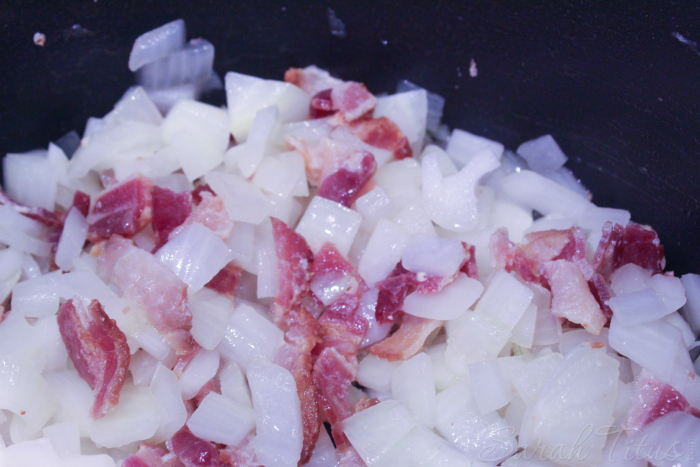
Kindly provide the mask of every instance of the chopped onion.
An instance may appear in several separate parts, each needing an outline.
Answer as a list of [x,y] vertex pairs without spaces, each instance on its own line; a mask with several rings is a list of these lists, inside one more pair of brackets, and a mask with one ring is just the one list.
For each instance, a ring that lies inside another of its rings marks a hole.
[[376,107],[374,110],[374,118],[386,117],[393,121],[399,127],[411,146],[421,149],[426,129],[428,110],[428,93],[423,89],[415,89],[417,90],[408,91],[378,98]]
[[697,334],[700,330],[700,275],[694,274],[687,274],[682,276],[681,280],[685,290],[687,301],[682,310],[683,315],[692,327],[694,333]]
[[460,242],[448,239],[435,237],[416,236],[409,243],[404,252],[401,260],[403,267],[410,271],[417,273],[424,273],[430,276],[450,276],[456,273],[466,257],[464,249]]
[[149,386],[152,393],[156,400],[156,408],[159,420],[159,425],[152,439],[156,442],[162,442],[172,437],[185,423],[188,417],[188,413],[183,399],[183,395],[180,382],[174,372],[165,367],[163,364],[157,362],[156,368]]
[[71,208],[64,222],[64,224],[58,244],[55,256],[55,262],[58,267],[65,271],[69,270],[73,268],[73,262],[80,256],[87,237],[88,225],[86,219],[77,208]]
[[341,254],[347,255],[363,218],[360,214],[343,206],[338,203],[316,196],[311,201],[296,228],[296,232],[303,236],[313,251],[317,251],[325,242],[332,242]]
[[518,147],[517,152],[520,155],[527,161],[530,168],[534,171],[543,174],[556,170],[562,167],[568,159],[552,136],[548,134],[532,140],[523,143]]
[[470,278],[460,272],[456,279],[438,292],[425,293],[413,292],[406,297],[403,309],[405,313],[424,318],[442,320],[450,320],[460,316],[475,303],[483,291],[483,286],[478,280]]
[[191,332],[196,342],[204,348],[210,350],[214,349],[219,343],[223,337],[226,331],[226,327],[234,308],[232,300],[208,288],[203,288],[188,297],[189,306],[192,313],[192,328]]
[[201,349],[197,353],[187,365],[179,379],[180,387],[182,391],[182,399],[189,400],[196,396],[200,389],[210,380],[215,376],[218,371],[220,363],[220,356],[218,351],[212,350]]
[[672,312],[668,310],[656,291],[650,288],[646,288],[639,291],[620,295],[610,298],[608,304],[612,310],[616,319],[624,326],[650,322],[661,318]]
[[237,446],[249,432],[255,427],[256,417],[255,412],[248,406],[239,403],[215,392],[210,392],[201,402],[187,422],[188,427],[194,435],[206,440],[231,446]]
[[61,457],[76,456],[80,455],[80,436],[78,427],[75,422],[65,422],[45,426],[42,431],[43,435],[50,440],[52,446],[56,453]]
[[283,342],[284,333],[279,328],[262,316],[250,306],[245,304],[240,304],[236,308],[229,321],[225,336],[218,347],[222,355],[235,361],[244,368],[248,368],[249,364],[256,359],[271,361],[277,350]]
[[431,428],[435,425],[435,388],[432,362],[429,356],[422,352],[399,364],[391,375],[391,390],[393,398],[401,402],[421,424]]
[[473,363],[469,365],[469,379],[471,383],[471,390],[475,401],[479,408],[481,414],[487,414],[503,407],[509,403],[510,399],[498,360],[501,359],[490,359],[483,361]]
[[490,315],[502,322],[511,330],[513,329],[527,308],[533,300],[534,294],[530,289],[521,283],[514,277],[504,271],[499,271],[493,278],[478,303],[475,309],[478,312],[482,312]]
[[409,243],[410,237],[408,233],[399,225],[385,219],[381,219],[377,224],[371,236],[362,256],[359,261],[357,270],[368,285],[372,286],[377,282],[387,277],[401,259],[403,254]]
[[201,82],[206,80],[212,75],[215,50],[213,45],[204,39],[191,39],[187,45],[179,50],[172,52],[160,59],[144,65],[138,70],[137,80],[145,89],[165,89],[170,87]]
[[13,287],[11,301],[11,310],[28,318],[40,318],[50,316],[54,314],[58,311],[59,303],[59,296],[52,279],[58,274],[54,272],[49,275],[40,276],[36,278],[20,282]]
[[178,19],[147,32],[141,35],[135,40],[129,59],[129,70],[135,71],[144,65],[155,61],[183,48],[185,44],[185,23],[183,19]]
[[53,211],[55,203],[58,179],[56,171],[52,164],[47,157],[46,151],[34,151],[23,154],[7,154],[3,159],[4,187],[10,197],[22,204],[39,207]]
[[257,225],[269,217],[269,209],[268,202],[259,188],[240,176],[233,174],[218,172],[209,172],[205,178],[206,182],[217,195],[221,197],[231,220],[236,221],[242,221]]
[[458,169],[468,165],[471,160],[486,149],[490,149],[497,160],[499,161],[504,151],[504,146],[500,143],[467,132],[463,130],[455,129],[452,133],[446,149],[447,154],[451,157]]

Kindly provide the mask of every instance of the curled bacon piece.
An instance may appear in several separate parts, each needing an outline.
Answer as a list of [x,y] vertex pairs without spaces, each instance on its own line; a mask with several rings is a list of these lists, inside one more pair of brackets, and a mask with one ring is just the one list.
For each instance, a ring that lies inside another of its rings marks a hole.
[[114,320],[109,318],[98,301],[94,299],[86,308],[80,299],[71,299],[60,307],[57,318],[60,333],[70,358],[82,379],[86,381],[95,394],[95,400],[90,412],[92,418],[99,418],[114,410],[118,403],[121,389],[124,384],[130,361],[130,353],[125,335],[117,326]]
[[637,224],[630,224],[625,227],[623,240],[622,253],[617,267],[632,263],[650,271],[653,275],[661,273],[665,266],[664,248],[661,244],[658,235],[651,227]]
[[358,167],[351,168],[342,166],[335,172],[326,177],[318,188],[317,195],[348,207],[350,207],[360,195],[363,189],[372,178],[376,172],[377,164],[373,156],[366,151]]
[[183,224],[190,214],[192,210],[192,195],[188,192],[176,193],[166,188],[155,186],[152,189],[152,226],[157,248],[166,243],[171,232],[179,226]]
[[370,353],[390,361],[406,360],[419,352],[426,340],[435,330],[441,328],[445,321],[420,318],[407,314],[403,314],[401,318],[401,322],[397,331],[387,338],[375,344],[370,347]]
[[187,286],[174,273],[161,263],[151,254],[133,245],[131,241],[125,239],[118,235],[114,235],[106,242],[97,248],[98,258],[97,265],[98,273],[118,286],[126,297],[146,308],[149,320],[157,330],[164,334],[169,343],[179,355],[190,354],[195,348],[195,342],[189,331],[192,325],[192,318],[187,299]]
[[384,116],[379,118],[359,120],[351,123],[349,127],[352,133],[363,141],[371,146],[386,150],[391,152],[395,160],[399,160],[412,157],[413,153],[408,140],[398,126],[392,121]]
[[343,82],[331,88],[331,100],[333,105],[333,109],[338,111],[334,118],[337,124],[342,124],[346,122],[351,122],[364,116],[373,110],[376,106],[378,101],[376,97],[370,93],[364,85],[356,82],[349,81]]
[[233,299],[234,295],[242,274],[242,269],[233,262],[230,262],[223,268],[205,285],[206,287],[216,291],[221,294]]
[[175,454],[185,467],[220,467],[219,453],[216,447],[211,443],[195,436],[185,425],[166,442],[166,445],[171,452]]
[[124,237],[132,237],[142,229],[152,220],[152,201],[151,190],[152,182],[147,177],[139,176],[116,185],[105,191],[98,197],[92,212],[87,216],[88,228],[88,239],[94,243],[109,239],[113,234],[118,234]]
[[173,229],[169,235],[170,239],[183,229],[195,223],[199,223],[207,227],[218,236],[223,239],[227,238],[231,235],[234,225],[226,210],[222,199],[215,195],[204,190],[199,193],[200,200],[195,208],[180,225]]

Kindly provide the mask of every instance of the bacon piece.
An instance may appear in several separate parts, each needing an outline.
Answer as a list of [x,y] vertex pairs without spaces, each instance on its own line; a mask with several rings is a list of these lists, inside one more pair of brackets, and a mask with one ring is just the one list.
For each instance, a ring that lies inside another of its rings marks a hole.
[[237,446],[227,446],[220,450],[219,454],[222,467],[262,467],[257,461],[255,451],[253,447],[250,443],[252,439],[250,435],[247,435]]
[[176,193],[166,188],[162,188],[158,186],[153,186],[151,190],[152,194],[152,226],[156,242],[156,249],[166,243],[171,232],[177,227],[184,223],[192,211],[192,195],[188,192]]
[[98,197],[92,212],[87,216],[88,228],[88,239],[94,243],[109,239],[113,234],[118,234],[124,237],[132,237],[142,229],[151,221],[152,213],[151,181],[147,177],[139,176],[115,186],[104,192]]
[[587,282],[578,266],[565,260],[558,260],[545,263],[543,269],[552,291],[552,304],[551,311],[553,315],[564,318],[576,324],[580,324],[589,332],[598,336],[606,323],[607,319],[590,290]]
[[285,342],[275,356],[275,363],[289,370],[293,376],[297,387],[297,392],[300,400],[303,430],[303,440],[300,465],[308,461],[318,438],[321,422],[317,404],[317,389],[311,376],[312,368],[312,350],[320,342],[317,329],[317,322],[305,308],[299,306],[286,312],[283,323],[285,331]]
[[171,238],[185,228],[195,223],[199,223],[207,227],[218,236],[223,239],[229,238],[234,228],[233,222],[230,218],[221,198],[206,191],[200,192],[200,201],[193,211],[189,214],[185,221],[170,233],[169,238]]
[[121,467],[179,467],[183,465],[174,454],[168,453],[163,449],[153,444],[145,442],[140,442],[138,451],[123,462]]
[[242,274],[242,269],[233,262],[230,262],[215,275],[205,286],[215,291],[232,299],[234,298],[234,294],[236,290]]
[[185,467],[217,467],[220,465],[219,452],[213,444],[194,435],[190,431],[186,425],[165,442],[168,449],[175,454]]
[[342,421],[351,416],[352,414],[348,397],[348,388],[354,380],[356,375],[355,369],[335,348],[329,347],[322,351],[313,367],[313,376],[314,382],[319,392],[319,401],[324,418],[331,424],[332,436],[337,448],[340,453],[353,449],[349,441],[343,432]]
[[594,298],[595,298],[604,314],[608,320],[611,318],[613,313],[607,302],[611,299],[611,296],[609,288],[605,279],[600,273],[595,273],[593,277],[588,282],[589,288]]
[[332,103],[331,96],[331,88],[324,90],[317,93],[311,98],[309,112],[309,117],[312,119],[324,118],[335,113]]
[[98,301],[94,299],[87,308],[79,299],[70,299],[60,307],[57,318],[60,333],[70,358],[82,379],[86,381],[95,394],[95,400],[89,414],[94,418],[100,418],[113,410],[118,405],[120,393],[125,381],[130,361],[130,352],[125,335],[117,326],[115,321],[109,318]]
[[274,306],[274,320],[276,324],[284,329],[283,323],[286,312],[300,306],[305,295],[309,289],[310,269],[313,259],[313,254],[304,238],[278,219],[271,217],[275,245],[278,261],[279,291]]
[[324,90],[330,89],[342,83],[342,81],[331,76],[328,72],[312,65],[303,69],[297,68],[290,68],[285,72],[284,79],[287,83],[294,84],[309,94],[314,95]]
[[375,344],[370,347],[370,353],[390,361],[406,360],[414,355],[418,353],[431,333],[443,325],[445,321],[420,318],[403,313],[400,325],[397,331],[387,338],[382,341]]
[[[72,205],[74,207],[85,217],[87,217],[89,212],[90,204],[90,196],[87,194],[79,190],[77,190],[74,194]],[[66,213],[69,211],[67,209]]]
[[313,186],[318,186],[328,177],[343,168],[350,172],[354,172],[358,173],[362,172],[362,164],[363,160],[369,153],[365,150],[357,146],[327,138],[323,138],[316,144],[310,147],[305,142],[291,136],[288,140],[289,144],[301,153],[305,161],[305,167],[308,181]]
[[700,418],[700,411],[689,404],[686,398],[670,385],[663,383],[654,377],[652,373],[647,370],[643,369],[636,386],[635,392],[624,426],[625,431],[637,430],[668,413],[676,411],[683,411]]
[[509,240],[508,234],[506,228],[501,228],[492,234],[489,244],[492,260],[492,266],[496,269],[504,269],[509,272],[516,272],[523,280],[548,287],[546,280],[533,271],[534,266],[530,260],[525,254],[521,247],[517,246]]
[[98,273],[118,286],[127,298],[136,302],[146,309],[149,320],[157,330],[164,334],[168,342],[176,351],[178,355],[188,354],[196,348],[194,340],[190,333],[192,317],[187,300],[187,286],[178,277],[151,254],[134,246],[132,242],[115,234],[106,242],[95,249],[98,254],[97,268]]
[[363,188],[372,178],[376,172],[377,164],[373,156],[369,153],[365,152],[359,167],[353,170],[345,167],[341,167],[334,173],[326,177],[318,188],[317,195],[336,202],[349,208],[359,196]]
[[350,131],[364,142],[371,146],[386,150],[391,152],[395,160],[399,160],[412,157],[413,153],[408,140],[398,126],[392,121],[384,116],[379,118],[369,119],[352,122],[349,126]]
[[465,251],[466,255],[466,259],[460,267],[459,271],[465,274],[469,277],[478,280],[479,280],[477,262],[476,264],[475,246],[467,244],[466,242],[461,242]]
[[378,101],[376,97],[370,93],[364,85],[356,82],[349,81],[344,82],[332,87],[331,98],[334,110],[339,111],[334,118],[336,124],[342,124],[356,120],[372,111],[376,106]]
[[56,213],[40,207],[28,207],[12,199],[0,188],[0,205],[7,205],[12,207],[17,212],[27,217],[40,222],[49,227],[54,227],[62,225],[62,217]]
[[619,263],[622,253],[622,241],[624,234],[623,228],[618,224],[613,224],[610,222],[606,222],[602,229],[602,237],[593,256],[591,264],[593,269],[607,279],[612,274]]
[[362,396],[353,404],[352,409],[352,415],[356,414],[364,410],[380,403],[380,400],[376,398],[369,399],[363,396]]
[[201,193],[207,192],[215,196],[214,192],[208,184],[201,184],[203,185],[198,185],[195,189],[191,191],[193,203],[197,206],[202,200]]
[[623,241],[622,253],[616,268],[627,264],[632,263],[650,271],[653,275],[661,273],[665,267],[664,248],[660,243],[658,235],[651,227],[637,224],[630,224],[626,226]]

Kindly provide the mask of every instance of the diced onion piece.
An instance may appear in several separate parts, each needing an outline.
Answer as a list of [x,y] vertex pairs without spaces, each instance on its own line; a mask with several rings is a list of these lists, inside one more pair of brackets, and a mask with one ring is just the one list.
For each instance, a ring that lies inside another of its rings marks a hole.
[[135,121],[155,125],[160,125],[163,121],[163,117],[146,92],[141,86],[134,86],[126,91],[126,92],[110,112],[103,117],[102,121],[105,126],[116,126],[128,121]]
[[[445,100],[442,96],[431,92],[427,92],[427,99],[428,105],[426,127],[427,131],[434,132],[438,131],[444,108]],[[416,90],[422,88],[406,80],[398,82],[396,92],[399,93]]]
[[411,240],[403,254],[401,262],[404,268],[415,273],[424,273],[430,276],[450,276],[456,273],[466,257],[466,254],[463,247],[459,241],[436,237],[416,236]]
[[531,348],[534,343],[537,322],[538,310],[534,304],[530,304],[527,308],[514,327],[512,331],[511,341],[518,346],[525,348]]
[[[308,196],[308,185],[306,181],[306,176],[303,157],[298,151],[289,151],[275,156],[271,156],[263,158],[257,170],[253,179],[253,183],[264,191],[285,197],[292,195],[295,196]],[[306,191],[298,191],[299,186],[305,187]]]
[[428,94],[423,88],[382,97],[378,98],[376,107],[374,110],[374,118],[387,117],[397,125],[407,139],[410,145],[420,148],[425,134],[428,114]]
[[220,362],[219,352],[203,349],[202,348],[188,364],[179,379],[180,386],[182,391],[182,399],[187,400],[192,399],[207,382],[215,376],[218,371]]
[[248,368],[249,364],[256,359],[271,361],[277,350],[283,342],[284,333],[276,326],[247,304],[240,304],[236,308],[228,323],[226,333],[218,348],[225,357],[232,359],[244,368]]
[[681,280],[686,292],[687,301],[682,310],[683,315],[692,327],[694,334],[700,332],[700,275],[694,274],[687,274],[682,276]]
[[633,263],[629,263],[615,270],[611,277],[611,288],[615,295],[621,295],[633,293],[644,289],[650,286],[649,281],[652,274],[648,271]]
[[145,64],[150,63],[166,56],[171,53],[184,47],[186,34],[185,23],[183,19],[178,19],[142,34],[135,41],[130,54],[129,61],[129,70],[135,71]]
[[475,309],[478,312],[489,314],[498,319],[512,330],[520,319],[527,308],[533,300],[534,294],[529,288],[518,281],[515,277],[504,271],[499,271],[493,278],[480,300]]
[[469,363],[492,358],[496,358],[512,335],[509,327],[493,316],[482,312],[467,312],[452,322],[448,331],[447,348],[445,356],[448,364],[455,373],[467,373]]
[[292,375],[288,370],[272,363],[260,360],[256,360],[251,364],[247,375],[250,386],[255,414],[256,435],[255,448],[257,461],[264,465],[284,467],[294,467],[298,464],[301,452],[303,432],[301,410],[296,384]]
[[69,270],[73,268],[73,262],[80,256],[87,237],[88,225],[84,216],[75,208],[71,208],[68,212],[58,244],[55,256],[55,262],[58,267],[65,271]]
[[656,291],[650,288],[645,289],[627,294],[620,295],[610,298],[608,304],[612,310],[616,319],[623,325],[626,326],[654,321],[663,317],[670,313]]
[[0,325],[0,355],[2,355],[3,366],[6,371],[25,370],[30,370],[38,374],[43,371],[46,359],[40,339],[41,335],[38,329],[32,327],[22,315],[18,312],[10,311],[4,318]]
[[344,433],[367,465],[372,466],[385,454],[392,448],[418,424],[409,411],[399,401],[387,400],[366,409],[350,417],[343,421]]
[[393,398],[403,403],[404,405],[419,422],[431,429],[435,423],[435,390],[434,375],[431,358],[426,354],[422,352],[402,363],[393,371],[391,378],[391,389]]
[[515,243],[521,243],[526,232],[532,225],[533,221],[531,213],[511,203],[500,201],[493,202],[490,218],[490,225],[496,228],[504,227],[508,230],[509,238]]
[[206,40],[198,38],[192,40],[182,49],[175,51],[160,59],[147,64],[140,68],[137,74],[137,80],[145,89],[161,89],[188,84],[200,83],[210,78],[212,74],[215,51],[214,46]]
[[559,214],[577,221],[592,205],[587,199],[551,181],[532,171],[524,170],[507,176],[502,179],[503,192],[519,204],[535,210],[544,215]]
[[243,176],[247,178],[252,176],[256,171],[264,156],[271,152],[271,147],[280,129],[279,112],[277,106],[271,106],[260,109],[256,114],[250,129],[243,153],[237,157],[237,164]]
[[160,363],[161,362],[142,349],[138,349],[131,357],[129,366],[129,370],[131,374],[135,385],[146,385],[150,384],[157,368]]
[[255,413],[251,407],[236,402],[212,391],[202,401],[187,422],[187,426],[195,436],[212,442],[235,446],[240,443],[243,439],[255,426]]
[[441,320],[449,320],[461,316],[468,308],[472,306],[481,295],[484,289],[482,284],[477,280],[470,278],[461,272],[456,279],[441,290],[437,292],[426,293],[414,292],[408,295],[405,300],[403,310],[404,312],[418,317]]
[[380,392],[387,392],[391,390],[392,382],[392,374],[402,362],[391,362],[385,359],[379,357],[372,354],[369,354],[360,361],[357,372],[357,380],[361,385]]
[[471,389],[475,400],[482,414],[487,414],[501,408],[509,403],[510,399],[499,363],[498,359],[491,359],[483,361],[469,364],[469,379],[471,383]]
[[221,394],[230,399],[246,406],[252,407],[252,402],[247,383],[243,374],[238,364],[233,361],[228,361],[218,374],[221,387]]
[[317,196],[313,198],[297,226],[296,232],[303,236],[313,251],[317,251],[327,242],[333,243],[341,254],[347,255],[358,231],[363,218],[360,214],[337,203]]
[[686,296],[684,288],[680,278],[663,274],[658,274],[651,277],[651,285],[658,294],[665,306],[668,313],[671,313],[676,311],[686,304]]
[[50,440],[53,447],[57,454],[61,457],[76,456],[80,455],[80,439],[79,428],[75,422],[64,422],[45,426],[42,431],[43,435]]
[[58,311],[59,301],[58,293],[52,281],[52,277],[57,273],[53,273],[50,275],[40,276],[36,278],[27,280],[20,282],[14,286],[11,299],[11,310],[28,318],[40,318],[53,315]]
[[44,372],[66,369],[68,364],[68,355],[59,330],[56,315],[51,315],[37,320],[33,323],[33,327],[39,332],[39,340],[46,356],[46,362],[44,366]]
[[245,222],[257,225],[267,218],[270,214],[268,202],[260,189],[247,180],[237,175],[228,173],[216,172],[210,172],[206,174],[205,179],[215,193],[222,198],[228,214],[231,220]]
[[654,465],[659,467],[688,466],[696,465],[697,460],[694,454],[694,449],[700,442],[700,419],[688,413],[681,411],[675,411],[664,415],[653,421],[641,429],[640,437],[644,440],[644,448],[640,457],[649,461]]
[[156,254],[156,258],[177,275],[179,279],[189,286],[189,293],[193,293],[199,290],[215,276],[231,259],[227,246],[221,239],[208,228],[201,224],[195,223],[185,228],[167,242]]
[[192,328],[191,332],[196,342],[204,348],[210,350],[214,349],[219,343],[223,337],[226,331],[226,327],[234,308],[232,300],[224,296],[209,288],[202,288],[197,292],[189,296],[188,300],[192,316]]
[[469,466],[474,467],[484,467],[488,464],[475,461],[453,447],[444,439],[425,427],[419,426],[414,428],[404,437],[388,452],[381,457],[373,466],[387,467],[417,465],[431,465],[445,467]]
[[558,169],[564,165],[568,159],[552,136],[548,134],[523,143],[518,147],[517,152],[520,155],[527,161],[529,166],[532,170],[541,174],[547,173]]
[[386,278],[400,260],[410,241],[410,236],[401,226],[385,219],[381,219],[377,224],[359,261],[357,270],[364,280],[371,286],[377,282]]
[[232,72],[228,72],[225,77],[225,86],[226,90],[230,129],[237,142],[242,142],[246,140],[256,114],[261,109],[274,105],[279,108],[281,122],[289,122],[301,120],[308,116],[310,96],[295,85],[279,81],[268,80]]
[[0,408],[14,413],[11,434],[14,443],[33,438],[53,415],[58,406],[57,400],[51,386],[46,379],[31,368],[20,368],[10,365],[0,367]]
[[157,430],[153,436],[153,441],[158,442],[162,442],[172,437],[185,423],[188,417],[188,413],[183,401],[183,397],[180,383],[175,373],[164,366],[160,363],[158,363],[150,385],[150,389],[156,399],[156,409],[158,413],[159,421],[159,425]]
[[48,160],[46,151],[33,151],[22,154],[7,154],[3,160],[4,187],[10,197],[23,205],[40,207],[52,211],[55,207],[57,187],[57,173],[52,163]]
[[308,467],[338,467],[340,460],[339,454],[334,445],[327,431],[323,428],[320,432],[311,457],[305,465]]
[[504,146],[500,143],[467,132],[456,128],[452,133],[446,149],[447,154],[451,157],[458,169],[460,169],[465,166],[479,153],[486,149],[490,149],[498,161],[504,153]]

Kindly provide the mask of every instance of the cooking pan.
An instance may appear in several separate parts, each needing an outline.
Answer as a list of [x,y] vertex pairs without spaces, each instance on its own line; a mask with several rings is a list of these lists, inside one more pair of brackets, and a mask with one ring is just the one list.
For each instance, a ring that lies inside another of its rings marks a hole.
[[[216,46],[215,70],[223,75],[227,70],[279,79],[288,67],[315,64],[342,78],[364,82],[373,93],[392,92],[398,80],[407,79],[447,98],[444,122],[501,142],[513,150],[525,140],[551,132],[569,158],[568,165],[592,192],[597,205],[629,209],[635,221],[655,226],[666,248],[668,268],[679,274],[700,270],[700,56],[695,42],[700,42],[700,8],[697,3],[637,2],[388,2],[368,1],[341,2],[105,1],[56,2],[11,0],[0,3],[0,155],[43,147],[72,129],[82,133],[87,117],[104,115],[134,80],[126,65],[131,46],[137,35],[178,17],[186,20],[189,37],[205,37]],[[211,103],[224,103],[223,92],[206,96]],[[36,31],[45,34],[43,47],[32,42]],[[469,74],[472,58],[478,75]]]

